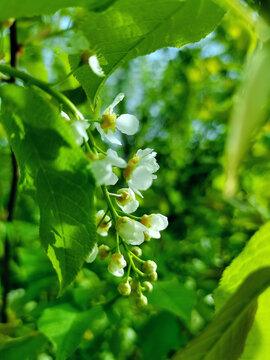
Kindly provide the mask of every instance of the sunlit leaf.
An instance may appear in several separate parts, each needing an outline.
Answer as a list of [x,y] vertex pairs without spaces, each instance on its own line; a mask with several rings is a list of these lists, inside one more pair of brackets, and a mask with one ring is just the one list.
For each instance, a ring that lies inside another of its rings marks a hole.
[[[244,250],[232,263],[225,271],[221,280],[220,285],[215,292],[215,299],[217,310],[219,310],[229,297],[247,276],[254,271],[264,266],[270,266],[270,223],[267,223],[252,237]],[[265,359],[265,354],[270,354],[270,339],[269,335],[270,325],[270,302],[269,298],[270,290],[268,290],[263,294],[261,295],[258,301],[258,308],[253,326],[248,336],[247,340],[246,349],[241,359],[245,360],[249,359],[252,353],[252,360],[261,360]]]
[[46,309],[39,320],[38,325],[39,330],[53,343],[56,348],[56,360],[64,360],[72,354],[79,344],[85,331],[90,330],[93,326],[93,322],[106,318],[105,314],[100,307],[95,307],[91,310],[82,312],[68,304],[63,304]]
[[32,89],[26,89],[13,85],[1,86],[0,95],[3,101],[1,119],[3,123],[21,170],[26,174],[34,179],[37,192],[37,199],[40,209],[40,237],[43,245],[57,273],[60,284],[60,289],[63,289],[72,282],[93,246],[95,234],[93,219],[93,201],[94,181],[88,167],[88,161],[81,149],[77,146],[65,121],[59,116],[58,111]]
[[[149,1],[139,0],[135,1],[129,0],[119,0],[104,12],[100,13],[89,12],[83,20],[80,27],[89,41],[91,51],[98,57],[100,65],[106,77],[97,76],[88,65],[81,66],[76,72],[75,75],[82,85],[90,99],[93,103],[105,80],[117,67],[129,60],[138,56],[148,54],[158,49],[170,46],[180,47],[188,43],[199,41],[214,29],[221,20],[224,12],[220,7],[211,0],[165,0]],[[73,69],[79,65],[80,58],[71,55],[70,60]]]
[[257,298],[270,284],[270,267],[265,267],[250,274],[240,286],[237,290],[220,310],[208,327],[183,350],[178,353],[172,360],[215,360],[219,359],[226,360],[235,360],[239,358],[244,348],[246,338],[253,322],[257,307]]
[[35,15],[44,14],[49,14],[53,13],[62,8],[70,7],[81,6],[85,7],[91,10],[101,10],[105,8],[111,4],[114,0],[38,0],[40,1],[28,0],[23,1],[17,0],[12,0],[8,1],[4,0],[0,2],[0,20],[5,20],[11,18],[30,17]]

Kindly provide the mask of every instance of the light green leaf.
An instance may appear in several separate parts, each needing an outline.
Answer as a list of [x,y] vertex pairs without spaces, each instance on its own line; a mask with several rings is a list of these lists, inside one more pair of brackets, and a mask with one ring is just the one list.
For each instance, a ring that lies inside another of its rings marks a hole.
[[[225,271],[221,280],[220,285],[215,292],[215,302],[218,311],[228,298],[242,282],[244,278],[254,271],[264,266],[270,266],[270,223],[268,222],[252,237],[242,253],[239,255]],[[267,353],[270,354],[270,302],[270,290],[268,290],[260,296],[258,303],[258,308],[253,326],[248,336],[245,350],[241,359],[246,360],[250,359],[255,360],[264,360]]]
[[101,307],[97,306],[90,310],[81,312],[77,309],[68,304],[63,304],[46,309],[45,310],[38,322],[38,329],[52,342],[56,348],[56,360],[64,360],[74,352],[78,346],[84,333],[87,329],[91,330],[94,326],[94,322],[106,321],[106,316]]
[[0,3],[0,20],[5,20],[11,18],[29,17],[42,14],[51,14],[62,8],[73,7],[85,7],[93,11],[97,10],[102,10],[111,4],[114,0],[41,0],[37,1],[33,0],[23,0],[25,1],[17,0],[2,0]]
[[33,90],[11,85],[7,85],[0,88],[0,97],[2,97],[2,113],[1,118],[21,170],[34,179],[37,199],[40,209],[40,235],[41,241],[57,273],[60,284],[60,291],[72,282],[80,269],[85,259],[91,250],[95,241],[94,210],[93,203],[94,181],[88,166],[88,161],[82,150],[77,146],[68,126],[59,114],[59,112]]
[[[100,13],[89,12],[85,17],[81,24],[81,29],[89,41],[91,51],[97,55],[101,66],[106,76],[102,77],[97,76],[87,65],[82,66],[76,71],[75,75],[84,88],[91,101],[95,103],[96,97],[105,81],[112,72],[122,64],[135,57],[148,54],[158,49],[170,46],[180,47],[188,43],[199,41],[214,29],[222,19],[224,12],[220,7],[211,0],[157,0],[153,1],[137,0],[118,0],[108,9],[104,12]],[[72,69],[76,68],[80,61],[79,57],[71,56],[70,61]]]
[[232,114],[230,128],[227,141],[227,176],[226,193],[230,196],[234,195],[237,185],[237,170],[246,152],[251,145],[251,141],[256,132],[265,119],[266,115],[267,105],[270,93],[270,69],[269,65],[270,59],[270,44],[264,44],[263,48],[258,48],[250,58],[245,67],[242,85],[237,95]]
[[191,313],[195,304],[195,293],[188,289],[175,278],[168,281],[159,281],[155,284],[152,292],[148,295],[149,303],[153,305],[157,306],[162,309],[168,310],[178,316],[186,323],[188,323],[190,319]]
[[257,298],[270,284],[270,267],[266,267],[258,270],[249,275],[214,318],[210,325],[182,351],[175,355],[174,360],[215,360],[219,359],[226,360],[234,360],[238,359],[242,352],[245,344],[246,337],[252,325],[257,306]]

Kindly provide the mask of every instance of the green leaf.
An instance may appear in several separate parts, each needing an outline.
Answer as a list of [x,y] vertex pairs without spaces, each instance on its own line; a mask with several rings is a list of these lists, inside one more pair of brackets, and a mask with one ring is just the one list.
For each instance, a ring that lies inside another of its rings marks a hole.
[[[270,266],[270,222],[268,222],[251,238],[244,250],[231,264],[224,272],[219,286],[215,293],[215,302],[218,311],[228,298],[242,282],[244,278],[252,272],[265,266]],[[264,360],[266,355],[270,353],[270,340],[269,336],[270,330],[270,315],[269,311],[270,307],[270,290],[268,290],[260,296],[258,303],[258,308],[253,326],[248,336],[245,350],[241,359],[245,360],[249,359],[256,360]]]
[[72,282],[82,266],[85,259],[91,250],[95,240],[94,209],[93,203],[94,189],[94,180],[88,166],[88,161],[81,149],[77,146],[70,130],[58,111],[32,89],[26,89],[13,85],[7,85],[0,88],[0,97],[2,97],[2,114],[1,118],[20,168],[27,176],[31,176],[35,181],[37,199],[40,209],[40,235],[41,241],[57,273],[60,284],[60,291]]
[[22,1],[18,0],[14,0],[6,1],[4,0],[0,2],[0,20],[5,20],[11,18],[29,17],[42,14],[51,14],[62,8],[73,7],[85,7],[92,11],[96,11],[103,10],[113,2],[113,0],[41,0],[37,1],[33,0],[26,0]]
[[227,176],[226,193],[230,196],[234,195],[237,185],[237,170],[246,152],[251,145],[251,141],[256,132],[265,119],[266,115],[267,105],[270,93],[270,69],[269,65],[270,59],[270,44],[264,44],[263,48],[258,48],[251,57],[247,63],[244,71],[243,82],[241,87],[237,95],[232,114],[230,128],[227,141]]
[[168,310],[178,316],[186,323],[188,323],[190,319],[191,313],[195,304],[195,293],[188,289],[175,278],[168,281],[159,281],[155,284],[152,292],[148,295],[149,303],[153,305],[157,306],[162,309]]
[[[217,4],[210,0],[157,0],[153,1],[137,0],[118,0],[108,9],[104,12],[100,13],[89,12],[85,17],[81,24],[81,29],[89,41],[91,51],[97,55],[101,66],[106,76],[102,77],[96,76],[87,65],[82,66],[76,71],[75,75],[83,87],[92,102],[96,103],[96,97],[105,81],[108,77],[115,69],[129,60],[138,56],[148,54],[158,49],[170,46],[180,47],[188,43],[199,41],[214,29],[222,19],[224,12]],[[76,68],[80,61],[79,56],[70,56],[70,61],[72,69]]]
[[56,348],[56,360],[64,360],[74,352],[78,346],[84,333],[87,329],[91,330],[94,326],[94,322],[106,321],[106,316],[101,307],[98,306],[90,310],[81,312],[68,304],[63,304],[46,309],[39,320],[38,325],[39,330],[53,343]]
[[257,307],[257,298],[270,284],[270,267],[266,267],[258,270],[249,275],[214,318],[208,327],[183,350],[178,353],[172,360],[215,360],[219,359],[226,360],[237,360],[242,353],[247,335],[252,325]]
[[44,345],[47,339],[42,335],[37,332],[36,333],[26,336],[14,339],[10,338],[6,339],[0,346],[0,356],[1,360],[36,360],[37,356],[41,349]]

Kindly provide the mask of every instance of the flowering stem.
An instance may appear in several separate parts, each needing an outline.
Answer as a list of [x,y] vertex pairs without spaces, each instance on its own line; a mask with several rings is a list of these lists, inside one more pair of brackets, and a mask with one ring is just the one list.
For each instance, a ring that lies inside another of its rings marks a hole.
[[130,263],[132,267],[136,273],[143,277],[144,275],[144,273],[139,270],[134,263],[134,262],[130,254],[130,251],[127,246],[124,242],[123,240],[122,242],[121,242],[126,252],[129,259]]
[[141,259],[132,252],[129,250],[128,250],[131,256],[135,258],[138,262],[145,263],[145,262],[146,261]]
[[108,207],[105,213],[104,211],[104,214],[98,224],[97,227],[98,228],[104,220],[109,210],[109,209]]
[[126,281],[127,283],[130,275],[131,265],[131,261],[128,266],[128,268],[126,276]]
[[106,201],[109,209],[110,210],[112,219],[115,224],[119,216],[114,207],[111,200],[107,189],[105,185],[102,185],[101,188],[102,190]]
[[117,253],[120,254],[121,252],[120,253],[119,239],[119,235],[117,231],[116,234],[116,239]]
[[124,212],[119,210],[118,212],[122,215],[126,216],[132,219],[139,221],[141,220],[141,217],[133,216],[135,215],[128,214]]

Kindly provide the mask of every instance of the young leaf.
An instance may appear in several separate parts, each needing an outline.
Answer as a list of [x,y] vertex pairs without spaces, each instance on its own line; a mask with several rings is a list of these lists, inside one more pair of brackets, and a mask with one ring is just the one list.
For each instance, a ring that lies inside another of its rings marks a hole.
[[62,304],[44,310],[42,315],[38,322],[38,329],[52,342],[56,348],[56,360],[65,360],[75,351],[79,344],[85,331],[88,329],[93,329],[93,321],[106,321],[106,316],[100,307],[95,307],[90,310],[81,312],[77,309],[68,304]]
[[81,149],[77,146],[70,130],[55,108],[33,90],[11,85],[7,85],[0,88],[0,97],[2,97],[2,110],[1,119],[21,170],[34,179],[37,199],[40,209],[40,235],[41,241],[58,275],[61,290],[71,283],[74,279],[92,248],[95,240],[95,229],[93,215],[94,180],[88,166],[88,161]]
[[92,11],[98,10],[102,10],[111,4],[114,0],[56,0],[41,0],[37,1],[33,0],[27,0],[23,1],[19,0],[10,0],[7,5],[7,1],[0,1],[0,20],[6,20],[12,18],[29,17],[42,14],[51,14],[62,8],[70,7],[74,7],[78,6],[85,7]]
[[[241,283],[245,277],[254,271],[264,266],[270,266],[270,222],[268,222],[251,238],[244,250],[231,264],[224,272],[219,286],[215,292],[215,302],[218,311],[229,297]],[[248,336],[245,350],[241,359],[246,360],[252,358],[252,360],[258,360],[265,359],[266,354],[270,353],[269,329],[270,319],[270,315],[269,310],[270,306],[269,293],[268,289],[265,293],[260,296],[258,303],[258,308],[253,326]]]
[[[220,7],[211,0],[190,0],[186,1],[172,0],[160,0],[150,1],[138,0],[134,2],[133,0],[118,0],[108,9],[104,12],[100,13],[89,12],[85,17],[81,24],[81,29],[89,41],[91,51],[97,55],[105,77],[99,77],[86,65],[82,66],[76,71],[75,75],[85,90],[91,101],[94,103],[97,95],[108,76],[118,67],[129,60],[138,56],[148,54],[158,49],[170,46],[182,47],[185,44],[198,41],[212,31],[218,24],[221,20],[224,12]],[[80,61],[79,56],[70,56],[70,61],[72,69],[76,68]]]
[[175,355],[174,360],[215,360],[219,359],[226,360],[234,360],[238,359],[242,352],[244,347],[246,338],[254,319],[257,306],[257,298],[270,284],[270,267],[266,267],[258,270],[249,275],[233,295],[229,299],[225,305],[217,314],[209,326],[182,351]]
[[270,44],[264,44],[264,46],[256,50],[247,63],[244,73],[244,79],[235,102],[231,120],[230,129],[227,142],[227,177],[226,192],[229,196],[233,195],[236,189],[237,177],[237,170],[246,152],[251,144],[252,137],[256,131],[265,119],[270,92],[270,69],[269,65],[270,59]]

